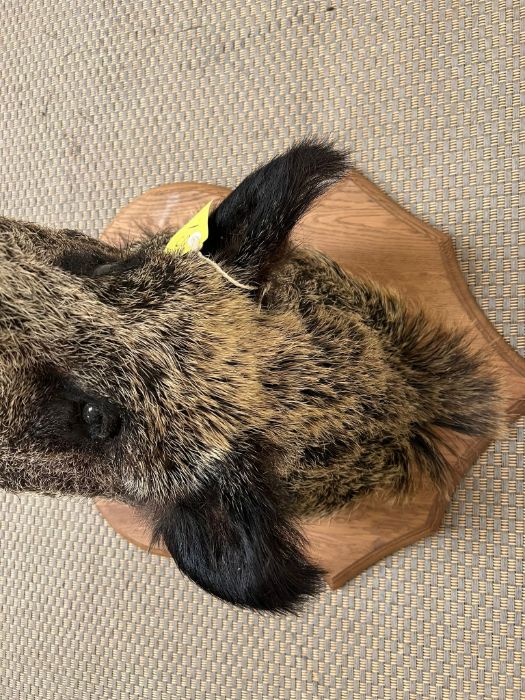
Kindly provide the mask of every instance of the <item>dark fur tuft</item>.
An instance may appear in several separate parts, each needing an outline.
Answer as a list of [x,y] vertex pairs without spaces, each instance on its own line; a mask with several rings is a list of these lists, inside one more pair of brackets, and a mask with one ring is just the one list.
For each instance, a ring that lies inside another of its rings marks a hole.
[[251,174],[217,207],[210,217],[210,236],[203,250],[204,254],[222,263],[234,264],[244,271],[247,278],[258,283],[263,283],[271,270],[286,253],[289,235],[295,225],[316,199],[347,172],[349,166],[347,156],[325,141],[310,139],[298,143]]
[[217,483],[163,508],[154,525],[154,540],[162,540],[183,573],[209,593],[237,606],[276,613],[295,612],[304,600],[318,591],[320,584],[320,570],[307,561],[302,552],[305,542],[287,517],[284,509],[278,507],[269,491],[268,482],[261,480],[237,486],[228,482],[228,491],[221,490]]

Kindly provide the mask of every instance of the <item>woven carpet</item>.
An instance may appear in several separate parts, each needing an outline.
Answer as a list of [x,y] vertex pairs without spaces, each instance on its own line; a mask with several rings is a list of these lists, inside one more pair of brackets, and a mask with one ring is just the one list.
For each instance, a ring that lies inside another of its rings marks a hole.
[[[525,239],[523,207],[525,173],[522,44],[525,7],[520,0],[486,2],[365,0],[316,2],[215,0],[206,1],[0,0],[0,198],[2,214],[83,229],[96,236],[125,202],[150,187],[168,181],[197,180],[233,185],[253,167],[304,133],[329,134],[352,151],[356,165],[408,210],[445,230],[453,238],[464,275],[485,313],[513,347],[525,353]],[[507,441],[495,444],[466,477],[455,496],[439,534],[393,555],[336,592],[326,591],[297,618],[273,618],[235,610],[208,597],[186,581],[168,560],[153,558],[125,543],[98,517],[89,501],[1,495],[0,594],[0,697],[9,700],[209,699],[411,698],[523,698],[524,425],[522,420]]]

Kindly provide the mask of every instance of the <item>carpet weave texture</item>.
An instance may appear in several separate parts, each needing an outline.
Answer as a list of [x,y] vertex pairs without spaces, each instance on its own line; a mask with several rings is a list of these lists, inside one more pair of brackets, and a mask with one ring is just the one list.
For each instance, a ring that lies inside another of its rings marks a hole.
[[[525,355],[525,110],[523,101],[525,6],[523,0],[465,3],[454,0],[327,0],[323,2],[212,0],[206,1],[0,0],[0,212],[5,215],[84,230],[96,236],[127,201],[150,187],[166,182],[197,180],[233,186],[256,165],[304,134],[327,134],[351,151],[356,166],[411,212],[451,235],[464,276],[483,310],[510,345]],[[185,580],[168,560],[150,557],[117,537],[86,501],[0,494],[0,696],[6,700],[223,699],[227,700],[492,698],[519,700],[525,697],[523,606],[525,421],[521,421],[505,441],[494,444],[466,477],[455,496],[439,533],[384,560],[336,592],[326,591],[297,618],[275,618],[238,611],[212,599]]]

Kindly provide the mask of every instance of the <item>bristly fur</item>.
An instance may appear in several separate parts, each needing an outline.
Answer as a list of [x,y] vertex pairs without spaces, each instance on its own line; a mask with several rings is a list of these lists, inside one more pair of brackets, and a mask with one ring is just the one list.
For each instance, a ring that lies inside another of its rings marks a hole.
[[311,141],[298,144],[248,177],[210,216],[209,237],[203,252],[237,280],[255,287],[254,291],[239,290],[195,253],[179,257],[163,254],[168,234],[161,232],[124,252],[74,232],[0,219],[0,488],[115,498],[139,507],[152,524],[156,537],[163,540],[183,572],[209,592],[232,603],[263,610],[290,611],[318,588],[321,573],[306,557],[296,518],[332,513],[372,491],[400,497],[416,489],[420,469],[445,493],[453,477],[439,447],[440,431],[448,429],[469,435],[495,436],[500,424],[499,384],[482,356],[471,351],[466,338],[433,322],[397,294],[350,275],[320,252],[289,246],[290,231],[314,200],[346,172],[347,158],[326,143]]

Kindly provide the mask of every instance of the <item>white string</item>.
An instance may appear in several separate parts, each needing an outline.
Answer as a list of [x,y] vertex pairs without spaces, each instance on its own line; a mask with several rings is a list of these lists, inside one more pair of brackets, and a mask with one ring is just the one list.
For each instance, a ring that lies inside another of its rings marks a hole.
[[237,287],[242,289],[251,291],[256,289],[255,287],[248,285],[243,284],[239,282],[226,273],[216,262],[205,256],[201,253],[197,251],[200,257],[205,261],[211,265],[224,277],[231,283]]

